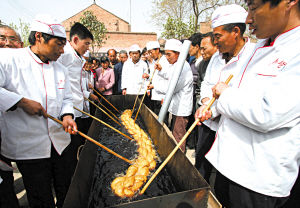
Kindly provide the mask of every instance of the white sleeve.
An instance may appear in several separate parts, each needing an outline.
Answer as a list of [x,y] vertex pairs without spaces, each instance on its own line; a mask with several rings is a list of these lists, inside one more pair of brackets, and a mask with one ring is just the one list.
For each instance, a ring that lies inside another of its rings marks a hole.
[[294,126],[300,122],[300,96],[297,96],[300,85],[299,78],[300,80],[300,75],[297,68],[292,71],[283,72],[275,77],[267,78],[263,81],[260,81],[260,86],[255,79],[254,82],[257,84],[250,88],[228,88],[220,95],[217,105],[217,110],[222,114],[248,127],[261,132],[268,132],[277,129],[286,127],[288,128]]
[[129,71],[128,70],[128,62],[126,61],[123,66],[121,78],[121,89],[124,89],[128,87],[127,80]]
[[61,113],[60,111],[60,116],[64,115],[65,114],[71,114],[75,115],[74,113],[73,104],[72,95],[71,86],[68,74],[68,70],[66,68],[65,73],[65,87],[64,96],[62,104]]
[[8,69],[6,69],[1,63],[0,68],[0,111],[3,112],[7,111],[23,98],[24,97],[20,95],[5,89],[5,87],[8,83],[11,78],[11,74]]

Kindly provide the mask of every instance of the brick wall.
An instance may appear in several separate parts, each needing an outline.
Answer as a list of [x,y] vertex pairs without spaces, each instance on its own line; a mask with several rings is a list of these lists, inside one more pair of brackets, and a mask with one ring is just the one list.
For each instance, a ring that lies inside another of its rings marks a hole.
[[108,38],[106,41],[98,51],[101,52],[106,52],[108,49],[113,48],[119,51],[123,49],[127,50],[128,51],[131,45],[136,44],[138,44],[142,50],[145,47],[147,42],[157,40],[157,36],[156,33],[121,33],[113,32],[107,34]]
[[129,32],[131,31],[129,23],[113,14],[97,5],[98,4],[92,4],[92,5],[62,22],[63,26],[65,27],[67,31],[69,31],[71,26],[75,23],[73,22],[78,22],[80,18],[83,14],[86,11],[91,11],[97,18],[100,21],[104,24],[108,31],[112,31]]

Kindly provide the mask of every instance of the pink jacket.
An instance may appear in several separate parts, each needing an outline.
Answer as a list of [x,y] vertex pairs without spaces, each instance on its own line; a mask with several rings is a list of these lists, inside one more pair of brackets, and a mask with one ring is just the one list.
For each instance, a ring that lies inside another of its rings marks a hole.
[[100,67],[95,70],[97,74],[97,79],[95,85],[98,90],[104,87],[105,89],[105,91],[103,91],[103,95],[111,95],[112,93],[112,88],[115,83],[114,69],[108,68],[102,73],[103,70],[102,67]]

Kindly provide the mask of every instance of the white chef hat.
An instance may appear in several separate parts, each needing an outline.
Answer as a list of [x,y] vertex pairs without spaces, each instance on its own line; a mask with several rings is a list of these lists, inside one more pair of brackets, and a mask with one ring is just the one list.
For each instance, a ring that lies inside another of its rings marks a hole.
[[168,41],[167,39],[165,46],[165,50],[170,50],[180,52],[182,45],[181,41],[180,41],[176,39],[169,39]]
[[52,18],[50,15],[44,14],[41,14],[37,15],[31,24],[30,32],[31,31],[35,31],[44,33],[55,36],[59,37],[66,38],[66,34],[65,29],[57,20]]
[[158,41],[150,41],[146,44],[147,50],[150,50],[160,48],[160,45]]
[[140,47],[136,44],[134,44],[130,47],[129,52],[134,52],[139,51],[141,54],[141,51]]
[[219,7],[213,12],[212,17],[212,28],[215,28],[222,25],[233,23],[245,23],[247,15],[247,11],[242,7],[238,5],[234,4],[230,4],[232,5],[227,5]]

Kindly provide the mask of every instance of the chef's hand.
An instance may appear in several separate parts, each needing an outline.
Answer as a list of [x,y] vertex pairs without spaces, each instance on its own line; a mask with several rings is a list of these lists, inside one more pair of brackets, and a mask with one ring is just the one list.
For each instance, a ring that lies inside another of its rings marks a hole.
[[63,117],[63,127],[65,131],[66,132],[70,134],[76,134],[77,132],[77,125],[75,121],[73,120],[71,115],[67,115]]
[[144,79],[148,79],[150,76],[149,74],[145,73],[142,75],[143,80]]
[[207,120],[212,117],[212,113],[210,109],[204,112],[202,111],[208,106],[204,104],[205,105],[203,105],[199,108],[197,110],[195,114],[195,120],[200,119],[200,120],[197,124],[197,125],[201,125],[201,122],[205,121],[206,120]]
[[122,95],[126,95],[126,89],[123,89],[122,91]]
[[159,71],[163,70],[162,69],[162,67],[159,63],[155,63],[154,68],[155,69]]
[[101,92],[104,92],[105,90],[105,88],[103,87],[101,88],[99,88],[100,93]]
[[150,90],[154,88],[153,84],[149,84],[147,87],[148,90]]
[[17,103],[17,107],[21,108],[27,113],[30,115],[35,115],[44,116],[42,117],[47,118],[47,114],[46,111],[40,103],[33,100],[27,99],[28,98],[23,98]]
[[93,89],[94,88],[92,84],[90,83],[88,83],[88,87],[89,89]]
[[100,101],[98,97],[92,93],[90,93],[89,99],[95,102],[95,103],[99,103]]
[[213,95],[216,99],[218,99],[220,95],[225,91],[223,90],[226,90],[229,86],[223,82],[221,82],[217,83],[212,89]]

